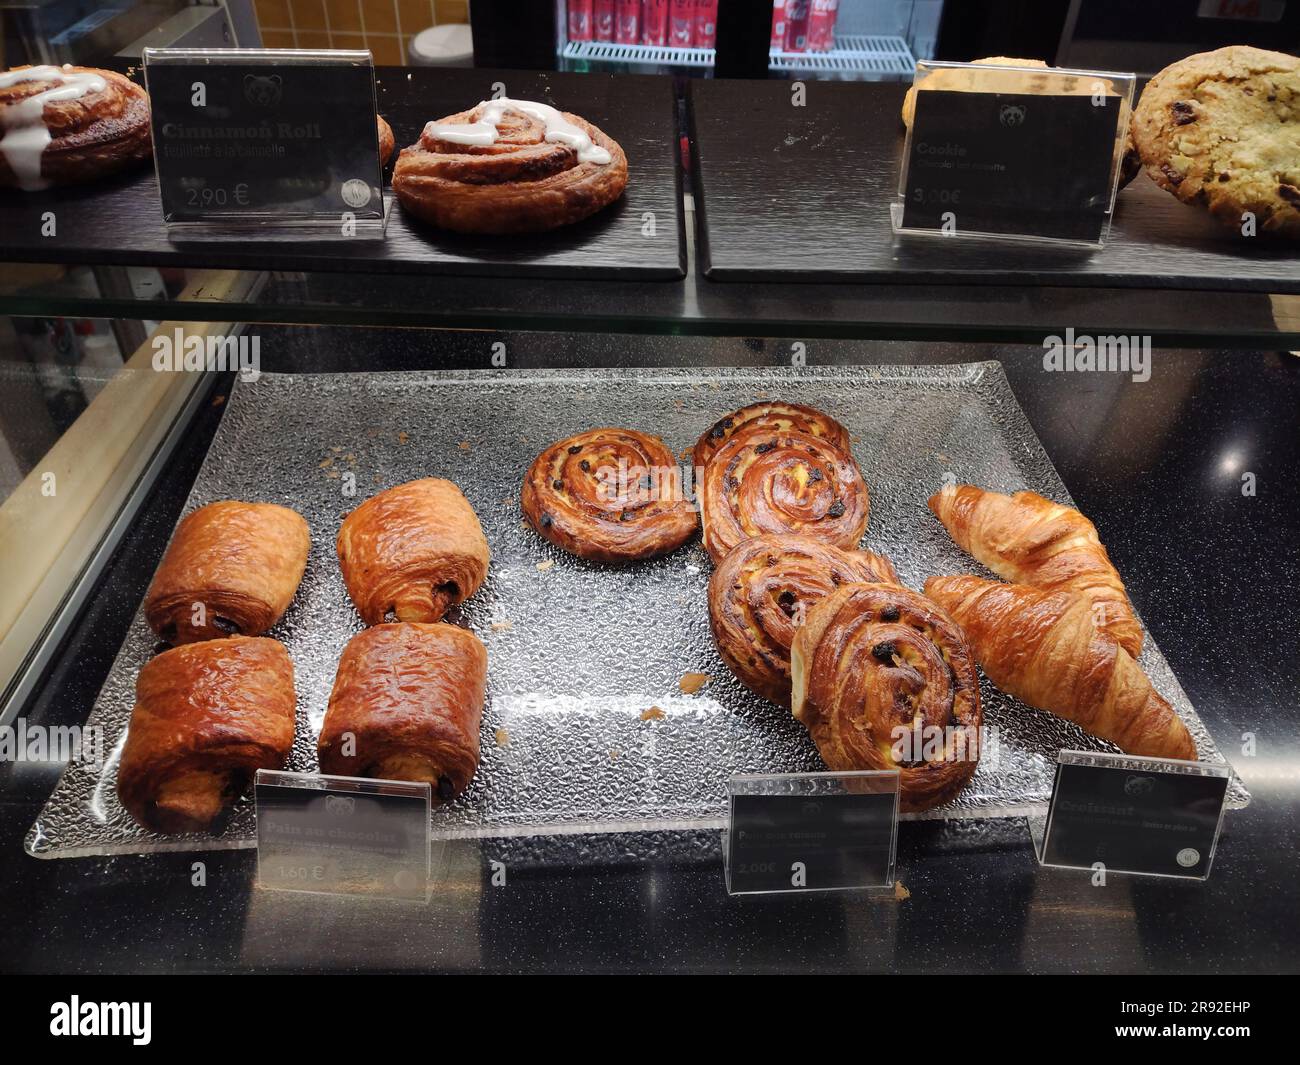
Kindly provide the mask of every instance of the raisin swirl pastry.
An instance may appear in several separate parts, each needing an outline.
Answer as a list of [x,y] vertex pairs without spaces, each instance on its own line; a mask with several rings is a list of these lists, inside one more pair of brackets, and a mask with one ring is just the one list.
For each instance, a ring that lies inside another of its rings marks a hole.
[[780,431],[795,430],[820,438],[846,452],[850,452],[850,433],[842,424],[823,412],[809,406],[775,401],[764,401],[754,403],[733,412],[720,419],[699,438],[693,449],[694,466],[703,468],[728,440],[740,432],[759,427]]
[[390,488],[365,501],[344,519],[336,539],[337,552],[347,590],[367,626],[380,624],[390,612],[398,621],[437,622],[452,607],[475,593],[485,579],[490,559],[489,547],[472,506],[454,483],[440,478],[424,478]]
[[826,765],[833,771],[899,770],[901,811],[925,810],[951,800],[974,774],[977,764],[981,711],[976,666],[963,631],[936,603],[904,587],[882,584],[843,585],[812,608],[794,638],[791,653],[793,715],[807,727]]
[[183,644],[235,635],[256,636],[270,629],[286,611],[304,574],[310,547],[308,523],[294,510],[274,504],[221,501],[204,506],[186,516],[179,524],[147,593],[144,606],[146,619],[152,630],[169,643]]
[[427,123],[418,142],[399,153],[392,180],[395,195],[406,211],[440,228],[466,233],[511,234],[552,230],[588,217],[617,200],[627,186],[628,162],[619,144],[582,118],[543,104],[505,98],[482,102],[472,109]]
[[382,116],[377,116],[377,129],[379,154],[381,165],[386,165],[391,157],[395,147],[395,137],[390,125]]
[[524,516],[530,526],[552,543],[580,557],[602,562],[618,562],[644,559],[676,549],[694,534],[699,524],[693,505],[684,498],[680,473],[672,453],[659,437],[626,428],[596,428],[550,445],[534,460],[525,478],[521,498]]
[[136,685],[136,699],[117,775],[117,792],[124,808],[144,827],[169,834],[210,829],[225,810],[242,793],[256,770],[283,767],[294,738],[295,700],[293,666],[284,646],[271,638],[233,637],[173,648],[153,658],[140,670]]
[[867,551],[848,551],[797,535],[767,535],[744,541],[729,553],[712,574],[709,587],[710,620],[715,643],[733,673],[751,690],[775,703],[789,707],[791,690],[789,653],[794,634],[808,610],[838,586],[855,583],[899,583],[893,565],[886,557]]
[[318,743],[319,766],[324,773],[430,783],[435,802],[448,802],[466,789],[478,766],[480,753],[479,735],[487,672],[487,650],[474,634],[449,624],[398,623],[375,626],[352,637],[340,661]]
[[89,182],[152,157],[149,100],[145,90],[123,75],[111,71],[88,67],[42,65],[13,68],[0,74],[0,185],[35,190],[57,185]]
[[772,430],[758,423],[735,434],[706,465],[699,494],[705,548],[716,564],[741,541],[765,534],[796,533],[848,550],[856,547],[867,526],[869,503],[867,488],[850,453],[808,432]]

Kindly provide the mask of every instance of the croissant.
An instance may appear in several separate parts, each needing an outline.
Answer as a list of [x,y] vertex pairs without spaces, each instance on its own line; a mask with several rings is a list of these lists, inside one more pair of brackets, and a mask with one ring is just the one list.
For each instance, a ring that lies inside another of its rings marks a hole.
[[694,466],[702,469],[730,438],[743,430],[760,427],[777,431],[795,430],[817,437],[845,452],[850,452],[850,434],[842,424],[823,412],[803,405],[773,401],[762,401],[741,408],[720,419],[701,435],[693,450]]
[[827,766],[833,771],[896,770],[900,773],[900,810],[926,810],[952,799],[976,771],[982,715],[977,671],[962,630],[937,604],[898,584],[865,584],[842,585],[811,608],[791,647],[792,715],[806,726]]
[[685,497],[674,457],[660,438],[628,429],[599,427],[550,445],[535,459],[525,477],[521,498],[524,516],[529,525],[552,543],[581,557],[599,561],[614,562],[644,559],[676,549],[696,532],[698,521],[694,507]]
[[620,198],[628,181],[627,159],[619,144],[582,118],[540,103],[500,98],[427,124],[418,142],[400,152],[392,178],[393,191],[404,209],[437,227],[467,233],[511,234],[551,230],[588,217]]
[[27,190],[91,181],[152,157],[149,100],[145,90],[126,77],[113,71],[68,65],[41,65],[14,68],[0,74],[0,127],[5,131],[0,146],[0,186],[15,186]]
[[1003,578],[1051,591],[1071,592],[1087,598],[1094,605],[1100,625],[1136,659],[1141,650],[1144,634],[1127,596],[1121,579],[1111,562],[1093,524],[1077,510],[1053,502],[1033,492],[1021,491],[1009,496],[968,485],[949,487],[929,498],[928,504],[959,546]]
[[767,535],[744,541],[728,553],[713,573],[708,587],[711,628],[720,654],[740,681],[767,700],[789,707],[790,703],[790,647],[797,627],[802,623],[807,611],[838,586],[854,583],[899,583],[892,563],[883,556],[867,551],[848,551],[797,535]]
[[136,699],[117,775],[117,792],[124,808],[145,828],[170,834],[205,830],[212,827],[225,808],[238,798],[257,769],[282,767],[294,738],[295,700],[293,667],[285,648],[272,638],[234,637],[173,648],[153,658],[140,670],[136,685]]
[[867,488],[850,453],[823,439],[797,430],[774,430],[757,423],[736,433],[713,456],[704,469],[699,495],[704,546],[715,563],[743,540],[766,534],[797,533],[847,550],[856,547],[867,526],[869,504]]
[[165,641],[181,644],[239,634],[253,637],[270,629],[286,611],[304,574],[310,547],[310,535],[306,521],[294,510],[274,504],[221,501],[201,507],[181,520],[145,597],[145,613],[148,624]]
[[440,620],[448,609],[475,593],[485,578],[489,563],[489,548],[475,512],[458,487],[447,479],[425,478],[393,487],[366,500],[345,518],[338,533],[336,547],[347,591],[367,625],[380,624],[391,611],[399,621],[433,622]]
[[966,576],[932,577],[925,584],[926,595],[943,605],[966,631],[982,668],[996,686],[1032,705],[1074,722],[1092,734],[1113,743],[1129,754],[1192,760],[1198,757],[1193,739],[1170,705],[1158,694],[1134,659],[1110,634],[1095,625],[1090,602],[1084,597]]
[[479,763],[479,733],[486,681],[487,651],[474,634],[448,624],[382,624],[362,631],[349,642],[340,661],[317,748],[322,773],[429,782],[436,801],[447,802],[466,789]]

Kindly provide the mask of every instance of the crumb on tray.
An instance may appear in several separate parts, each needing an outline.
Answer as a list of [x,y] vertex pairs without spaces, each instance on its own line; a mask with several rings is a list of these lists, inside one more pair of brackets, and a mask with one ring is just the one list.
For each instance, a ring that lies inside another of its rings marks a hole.
[[687,695],[695,694],[712,679],[707,673],[689,672],[683,675],[679,683],[680,690]]

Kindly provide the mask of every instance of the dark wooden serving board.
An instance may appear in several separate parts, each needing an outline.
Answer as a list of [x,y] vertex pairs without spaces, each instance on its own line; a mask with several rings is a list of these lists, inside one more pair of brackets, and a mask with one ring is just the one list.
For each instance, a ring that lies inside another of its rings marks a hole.
[[[670,77],[417,68],[376,68],[379,111],[393,127],[398,148],[414,143],[426,122],[465,109],[490,96],[497,81],[515,98],[540,100],[585,117],[622,144],[629,161],[629,187],[619,202],[581,223],[545,234],[510,237],[467,237],[442,232],[406,215],[391,199],[386,240],[279,239],[253,234],[240,242],[170,236],[163,220],[152,166],[87,187],[24,193],[8,190],[0,200],[0,258],[11,261],[265,269],[285,271],[335,270],[381,273],[477,274],[520,277],[600,277],[630,279],[675,279],[684,276],[686,264],[675,94]],[[41,215],[52,208],[57,214],[57,238],[41,237]],[[655,213],[655,236],[643,236],[645,212]]]
[[1022,243],[893,235],[888,207],[896,195],[905,134],[899,116],[904,87],[892,83],[806,82],[806,107],[791,106],[791,82],[692,81],[690,115],[694,155],[698,244],[703,272],[714,281],[795,280],[1130,287],[1300,293],[1300,245],[1266,237],[1244,238],[1160,189],[1143,173],[1119,194],[1109,239],[1103,248],[1041,247]]

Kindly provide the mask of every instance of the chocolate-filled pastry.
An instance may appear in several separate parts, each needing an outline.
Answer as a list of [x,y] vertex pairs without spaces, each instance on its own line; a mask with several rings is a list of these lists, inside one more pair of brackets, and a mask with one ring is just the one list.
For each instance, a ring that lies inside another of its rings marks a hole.
[[694,446],[693,455],[695,467],[704,467],[730,438],[753,427],[761,427],[778,431],[792,430],[806,433],[824,440],[845,452],[850,452],[850,435],[847,429],[832,417],[814,408],[802,405],[775,401],[761,401],[741,408],[720,419],[703,434]]
[[937,604],[902,585],[857,584],[840,587],[812,608],[794,638],[791,654],[793,713],[808,729],[827,767],[834,771],[897,769],[900,774],[900,810],[925,810],[953,799],[977,770],[982,715],[976,666],[961,628]]
[[709,587],[709,605],[712,633],[720,654],[740,681],[764,699],[789,707],[791,686],[789,653],[794,634],[809,609],[839,586],[854,583],[899,583],[894,567],[887,558],[869,551],[848,551],[797,535],[767,535],[744,541],[727,554],[712,575]]
[[136,699],[117,774],[117,791],[123,806],[139,824],[151,830],[170,834],[207,830],[243,792],[257,769],[282,768],[292,746],[295,720],[294,670],[288,654],[282,644],[270,638],[233,637],[173,648],[150,660],[141,670],[136,681]]
[[347,591],[367,625],[380,624],[391,611],[397,621],[438,622],[450,608],[475,593],[485,579],[490,559],[488,544],[473,508],[456,485],[444,479],[426,478],[395,486],[370,498],[345,517],[337,537],[337,551]]
[[1083,596],[991,581],[972,576],[931,577],[925,584],[926,594],[944,606],[966,631],[979,663],[995,686],[1033,706],[1075,722],[1087,731],[1134,755],[1194,760],[1197,756],[1194,740],[1171,706],[1158,694],[1136,661],[1112,635],[1096,625],[1091,603]]
[[523,513],[529,525],[552,543],[583,558],[606,562],[639,560],[675,550],[694,534],[699,525],[694,507],[684,496],[681,475],[672,453],[659,437],[624,428],[597,428],[552,444],[535,459],[525,477],[521,498]]
[[1053,502],[1034,492],[1021,491],[1009,496],[968,485],[950,486],[929,498],[928,505],[948,531],[955,543],[1004,579],[1052,591],[1066,591],[1086,597],[1094,604],[1097,622],[1136,659],[1142,648],[1143,632],[1127,596],[1123,582],[1111,562],[1093,524],[1076,509]]
[[618,143],[580,117],[540,103],[502,98],[483,102],[469,110],[427,123],[418,142],[399,153],[391,185],[404,210],[438,227],[465,233],[510,234],[551,230],[584,219],[619,199],[628,181],[627,159]]
[[869,504],[867,488],[850,453],[812,434],[795,431],[779,431],[756,425],[733,435],[705,466],[699,496],[705,548],[716,563],[741,541],[765,534],[795,533],[848,550],[856,547],[867,526]]
[[430,783],[435,803],[450,801],[467,787],[479,764],[479,734],[486,681],[487,651],[474,634],[448,624],[401,623],[380,625],[362,631],[349,642],[340,661],[317,746],[322,773]]
[[378,140],[379,153],[381,165],[386,165],[391,157],[395,148],[395,138],[391,127],[382,116],[377,116]]
[[286,611],[304,574],[310,546],[308,524],[296,511],[276,504],[221,501],[198,508],[181,521],[147,592],[144,607],[148,625],[165,641],[182,644],[234,635],[256,636],[270,629]]
[[14,186],[33,191],[50,186],[89,182],[152,157],[149,101],[145,90],[120,73],[89,67],[41,65],[13,68],[0,74],[0,186]]

